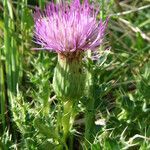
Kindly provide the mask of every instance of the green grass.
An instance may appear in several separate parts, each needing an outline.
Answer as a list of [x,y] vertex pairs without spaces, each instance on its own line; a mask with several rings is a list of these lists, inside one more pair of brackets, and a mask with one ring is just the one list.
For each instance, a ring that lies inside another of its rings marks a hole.
[[[91,88],[85,96],[81,98],[77,108],[75,108],[78,113],[75,120],[73,128],[70,132],[70,138],[67,144],[73,149],[86,149],[86,146],[93,150],[97,150],[101,149],[106,150],[134,149],[145,150],[150,149],[150,96],[150,60],[150,9],[149,1],[142,0],[128,1],[124,0],[120,2],[117,0],[110,0],[109,2],[101,0],[97,0],[98,3],[102,4],[101,17],[104,17],[108,14],[112,14],[110,19],[104,44],[100,49],[102,56],[97,64],[89,59],[85,64],[93,73],[93,83]],[[53,73],[57,60],[56,54],[45,51],[33,51],[32,48],[36,47],[32,40],[34,23],[32,17],[35,5],[39,4],[43,9],[46,1],[42,0],[37,1],[17,0],[4,0],[0,2],[0,16],[0,149],[32,149],[30,150],[41,149],[45,150],[50,149],[57,149],[61,148],[62,139],[61,120],[63,112],[62,105],[56,97],[52,87],[52,83]],[[87,123],[88,119],[95,120],[97,124],[91,122]],[[88,113],[91,113],[87,119],[84,114]],[[106,49],[111,48],[108,55]],[[85,106],[89,100],[89,106]],[[90,127],[90,135],[87,131]],[[64,146],[67,150],[67,145]],[[86,135],[84,132],[86,128]]]

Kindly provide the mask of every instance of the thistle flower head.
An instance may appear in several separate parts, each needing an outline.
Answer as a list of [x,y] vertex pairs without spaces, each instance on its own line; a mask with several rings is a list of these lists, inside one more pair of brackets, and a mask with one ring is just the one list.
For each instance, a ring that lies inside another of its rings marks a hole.
[[65,2],[61,2],[60,4],[55,4],[51,2],[47,5],[44,11],[37,9],[36,10],[34,14],[35,28],[34,32],[35,32],[36,43],[42,46],[43,47],[40,49],[44,49],[52,51],[59,53],[66,54],[72,52],[82,51],[89,50],[87,49],[93,50],[100,46],[102,42],[105,31],[107,24],[107,18],[105,22],[104,22],[100,19],[98,22],[96,18],[97,17],[99,10],[97,9],[95,10],[94,6],[89,4],[88,0],[84,0],[84,1],[81,5],[80,0],[73,0],[73,1],[69,6],[69,4]]

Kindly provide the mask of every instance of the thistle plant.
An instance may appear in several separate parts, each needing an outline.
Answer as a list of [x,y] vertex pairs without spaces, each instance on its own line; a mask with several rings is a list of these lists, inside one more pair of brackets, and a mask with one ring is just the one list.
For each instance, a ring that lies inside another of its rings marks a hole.
[[86,79],[87,71],[82,70],[84,69],[82,62],[82,59],[85,53],[84,52],[88,50],[95,51],[102,43],[106,28],[107,24],[107,19],[103,22],[101,18],[98,22],[97,20],[97,16],[99,13],[99,8],[95,8],[94,5],[90,5],[90,3],[86,0],[82,3],[80,3],[80,0],[74,0],[69,4],[64,1],[55,5],[52,1],[47,5],[43,11],[37,8],[34,14],[35,27],[34,31],[35,35],[35,42],[41,46],[41,48],[35,48],[38,50],[47,50],[50,52],[54,52],[58,54],[58,61],[54,71],[53,84],[53,88],[57,96],[63,104],[64,111],[64,115],[62,119],[62,123],[64,135],[64,140],[68,139],[67,138],[74,119],[72,113],[74,105],[78,102],[79,98],[80,98],[86,93],[84,93],[87,77]]

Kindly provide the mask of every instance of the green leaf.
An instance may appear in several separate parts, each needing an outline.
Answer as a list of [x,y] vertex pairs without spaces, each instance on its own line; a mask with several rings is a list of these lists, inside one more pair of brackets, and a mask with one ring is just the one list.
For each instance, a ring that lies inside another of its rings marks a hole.
[[52,138],[57,139],[57,137],[58,139],[57,134],[55,130],[54,127],[50,127],[46,125],[43,123],[42,122],[39,118],[36,118],[34,121],[34,127],[38,129],[40,133],[48,138]]
[[120,147],[117,141],[113,139],[111,139],[109,138],[105,140],[104,146],[104,150],[120,150],[120,148],[118,147]]
[[96,143],[98,144],[92,144],[91,149],[94,150],[102,150],[102,146],[101,148],[100,143]]

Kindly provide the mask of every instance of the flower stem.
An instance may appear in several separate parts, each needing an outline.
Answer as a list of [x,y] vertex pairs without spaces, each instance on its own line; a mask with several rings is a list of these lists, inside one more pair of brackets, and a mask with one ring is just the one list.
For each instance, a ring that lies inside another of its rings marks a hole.
[[66,143],[66,141],[69,135],[69,131],[72,126],[73,122],[72,119],[73,121],[72,114],[72,108],[73,104],[71,103],[74,103],[70,100],[67,101],[63,103],[65,104],[63,105],[64,109],[64,116],[62,118],[63,134],[63,138]]

